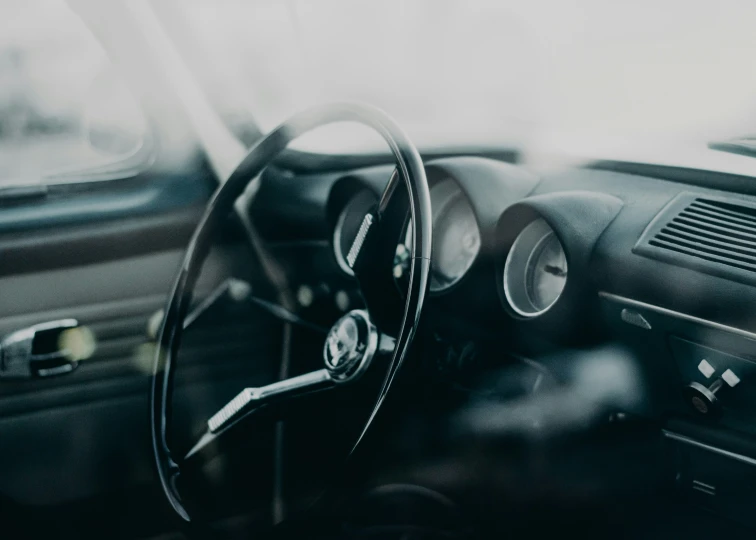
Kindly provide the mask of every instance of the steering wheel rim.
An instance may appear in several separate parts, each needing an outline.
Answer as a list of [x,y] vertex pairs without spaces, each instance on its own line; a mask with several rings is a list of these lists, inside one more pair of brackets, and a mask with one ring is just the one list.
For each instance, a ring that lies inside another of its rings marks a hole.
[[339,122],[359,123],[377,131],[387,143],[396,160],[396,168],[379,202],[377,218],[395,193],[399,178],[403,178],[407,189],[414,240],[411,252],[409,281],[404,309],[390,362],[376,403],[352,449],[360,443],[380,409],[396,375],[403,363],[415,334],[428,288],[431,250],[432,226],[429,188],[422,161],[417,150],[403,131],[387,114],[375,107],[359,104],[333,104],[307,110],[292,117],[269,133],[250,150],[225,183],[218,188],[211,198],[189,243],[166,306],[157,342],[150,387],[150,421],[153,455],[162,489],[175,513],[186,523],[194,521],[183,503],[177,488],[181,460],[175,459],[168,442],[171,428],[173,380],[184,320],[192,300],[192,293],[204,261],[209,251],[213,234],[221,220],[231,212],[234,203],[254,178],[296,138],[316,128]]

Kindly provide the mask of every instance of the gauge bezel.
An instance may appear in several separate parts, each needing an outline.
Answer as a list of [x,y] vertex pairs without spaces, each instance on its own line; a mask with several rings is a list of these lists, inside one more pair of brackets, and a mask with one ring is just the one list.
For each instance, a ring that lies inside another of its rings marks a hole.
[[[509,309],[518,317],[526,319],[533,319],[541,316],[553,308],[564,294],[569,278],[569,264],[567,260],[567,253],[561,240],[549,223],[544,218],[540,217],[529,222],[518,234],[508,252],[502,275],[503,292]],[[565,255],[566,275],[564,286],[554,300],[544,308],[538,310],[530,299],[527,287],[527,273],[532,264],[533,257],[539,254],[544,243],[549,241],[552,237],[556,239]],[[524,305],[523,299],[527,300],[528,306]],[[533,229],[537,230],[533,234]]]

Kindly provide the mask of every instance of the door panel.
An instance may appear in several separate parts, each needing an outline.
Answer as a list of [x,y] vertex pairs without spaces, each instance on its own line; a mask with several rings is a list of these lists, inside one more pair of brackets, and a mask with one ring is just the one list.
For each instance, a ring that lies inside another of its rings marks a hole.
[[125,258],[136,255],[180,248],[185,246],[215,185],[200,162],[184,174],[146,172],[134,178],[81,184],[50,186],[42,198],[27,201],[5,200],[0,189],[0,249],[2,253],[0,276],[77,266]]
[[[54,226],[45,222],[45,211],[18,230],[3,230],[8,217],[0,218],[0,337],[37,323],[72,317],[92,330],[96,338],[96,352],[71,374],[46,379],[0,380],[0,516],[11,531],[23,529],[29,515],[58,516],[76,536],[84,536],[128,516],[156,523],[154,503],[164,512],[152,463],[148,409],[148,386],[153,350],[147,342],[147,321],[163,306],[183,255],[183,248],[209,193],[206,184],[191,186],[198,178],[189,176],[184,194],[163,194],[115,212],[84,211],[85,218]],[[266,384],[275,379],[278,370],[282,332],[280,323],[251,303],[230,303],[217,306],[211,317],[202,318],[186,332],[176,378],[175,412],[178,444],[186,446],[205,426],[206,419],[243,387]],[[255,293],[266,295],[268,285],[249,246],[230,221],[206,263],[194,297],[200,299],[230,276],[249,281]],[[262,433],[250,461],[270,470],[272,453],[271,438]],[[76,205],[93,197],[68,193],[66,212],[75,212]],[[249,496],[269,497],[269,483],[249,486]],[[234,481],[229,470],[212,479],[219,487]],[[123,183],[113,191],[99,193],[97,197],[113,198],[123,189]],[[175,184],[156,178],[159,189],[175,189]],[[91,516],[93,500],[97,506],[98,517]],[[148,522],[138,530],[151,531]]]
[[[148,319],[162,307],[183,252],[178,250],[87,266],[8,277],[0,281],[3,299],[0,309],[0,335],[34,324],[71,316],[94,331],[97,345],[95,354],[71,374],[47,379],[0,381],[0,431],[5,444],[0,445],[0,492],[16,501],[32,504],[55,504],[135,483],[153,480],[147,426],[147,376],[152,368],[152,349],[145,346]],[[177,380],[181,390],[176,397],[180,414],[191,416],[188,426],[194,432],[202,428],[204,420],[244,386],[269,383],[277,367],[278,323],[252,307],[230,312],[228,317],[201,322],[186,333]],[[200,298],[229,276],[249,274],[244,246],[225,246],[212,254],[197,288]],[[51,490],[49,481],[61,487]]]

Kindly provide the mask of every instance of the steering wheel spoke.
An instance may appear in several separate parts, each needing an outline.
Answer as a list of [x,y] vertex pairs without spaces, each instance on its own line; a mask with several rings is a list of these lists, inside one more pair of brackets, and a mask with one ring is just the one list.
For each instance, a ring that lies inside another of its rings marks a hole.
[[266,405],[278,402],[283,402],[297,396],[327,390],[334,387],[337,383],[326,368],[276,382],[266,386],[245,388],[212,416],[207,420],[207,431],[184,457],[184,461],[190,459],[216,440],[219,435],[247,416]]
[[217,437],[241,420],[263,407],[276,403],[282,403],[292,398],[311,393],[319,392],[352,383],[357,380],[365,373],[372,363],[376,353],[391,354],[396,341],[388,335],[380,335],[365,311],[355,309],[338,320],[330,331],[325,342],[323,353],[325,368],[276,382],[265,386],[245,388],[207,420],[207,431],[185,456],[184,460],[191,458],[217,439]]
[[322,369],[316,371],[276,382],[266,386],[254,388],[245,388],[208,420],[208,430],[212,433],[217,433],[227,428],[243,416],[261,407],[277,400],[282,400],[308,393],[331,388],[335,383],[327,369]]

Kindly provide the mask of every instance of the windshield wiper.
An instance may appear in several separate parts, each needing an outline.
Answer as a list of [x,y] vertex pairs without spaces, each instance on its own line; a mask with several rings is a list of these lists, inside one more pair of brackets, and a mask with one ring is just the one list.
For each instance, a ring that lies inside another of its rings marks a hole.
[[756,135],[752,134],[725,140],[717,141],[712,141],[707,144],[710,149],[720,151],[752,157],[756,158]]

